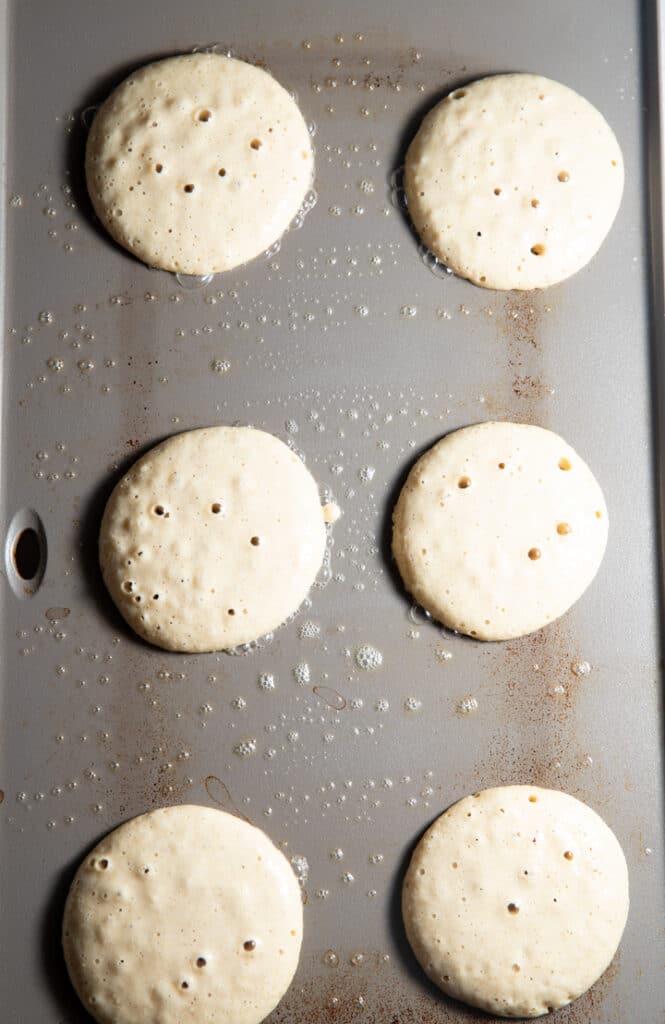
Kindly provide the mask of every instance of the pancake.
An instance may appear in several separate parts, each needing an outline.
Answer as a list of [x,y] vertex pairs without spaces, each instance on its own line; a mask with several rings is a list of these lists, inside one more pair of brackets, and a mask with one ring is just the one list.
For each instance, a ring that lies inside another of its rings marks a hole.
[[91,127],[86,150],[86,180],[95,211],[111,237],[148,265],[189,275],[202,275],[231,269],[259,255],[279,239],[303,203],[313,177],[313,151],[307,126],[291,95],[266,71],[240,60],[209,53],[196,53],[162,60],[140,68],[116,88],[99,110]]
[[100,1024],[260,1024],[285,993],[296,970],[302,938],[302,903],[299,885],[288,862],[262,831],[223,811],[193,805],[160,809],[130,820],[105,837],[80,864],[66,902],[63,924],[64,953],[71,981],[86,1008]]
[[587,589],[601,564],[607,541],[608,515],[601,489],[590,470],[577,453],[557,434],[536,426],[503,422],[488,422],[451,432],[428,451],[415,463],[402,490],[393,515],[393,553],[406,588],[416,601],[448,628],[485,640],[502,640],[529,634],[563,615]]
[[575,274],[593,258],[613,224],[622,197],[624,175],[622,155],[617,139],[600,112],[572,89],[536,74],[509,74],[486,77],[454,91],[427,114],[409,148],[405,165],[405,188],[410,216],[424,244],[455,273],[485,288],[525,290],[550,286]]
[[461,800],[435,821],[416,847],[404,881],[402,909],[409,942],[426,974],[448,995],[491,1013],[507,1017],[536,1017],[565,1005],[587,991],[607,968],[617,950],[626,922],[629,902],[627,869],[623,852],[613,832],[591,808],[565,793],[536,787],[510,786],[486,790]]
[[301,606],[322,563],[326,540],[324,517],[315,481],[298,456],[274,436],[253,428],[220,426],[190,431],[169,438],[138,460],[111,493],[102,520],[99,545],[101,572],[114,602],[130,626],[147,641],[168,650],[195,652],[225,649],[253,641],[274,630]]

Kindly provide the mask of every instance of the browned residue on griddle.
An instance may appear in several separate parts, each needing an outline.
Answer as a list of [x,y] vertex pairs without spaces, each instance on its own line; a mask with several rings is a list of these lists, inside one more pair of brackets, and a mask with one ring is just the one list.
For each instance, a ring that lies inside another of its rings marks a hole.
[[[402,960],[399,953],[393,953],[386,963],[377,952],[367,955],[361,968],[348,966],[350,952],[337,948],[340,967],[327,968],[327,974],[308,966],[302,971],[309,977],[300,984],[298,977],[280,1004],[268,1019],[267,1024],[388,1024],[490,1024],[504,1020],[450,999],[437,989],[427,978],[407,950]],[[562,1024],[586,1024],[594,1019],[618,1024],[622,1021],[615,982],[620,966],[620,953],[594,987],[573,1003],[556,1011],[556,1020]],[[617,1002],[609,1002],[613,994]]]
[[50,607],[45,611],[45,616],[49,621],[54,622],[60,621],[66,618],[70,615],[71,611],[68,607]]
[[507,293],[505,300],[501,324],[509,339],[520,349],[527,345],[536,350],[541,349],[537,336],[543,313],[542,298],[539,292],[523,292],[515,291]]
[[520,401],[515,410],[519,419],[531,419],[543,426],[543,410],[540,404],[552,392],[543,374],[543,348],[540,335],[547,306],[541,291],[511,292],[506,295],[501,313],[496,320],[502,335],[507,341],[506,365],[512,396]]
[[550,392],[550,388],[544,383],[540,377],[534,377],[528,374],[526,375],[515,375],[512,386],[513,392],[518,398],[537,399],[545,398]]
[[484,646],[480,653],[484,671],[491,679],[500,698],[494,720],[489,721],[485,748],[480,752],[476,765],[479,789],[491,785],[530,783],[560,788],[563,765],[569,761],[568,753],[576,739],[576,724],[573,712],[580,681],[569,670],[578,648],[564,620],[556,622],[526,637]]
[[576,660],[577,645],[572,636],[568,625],[563,618],[519,640],[507,641],[503,644],[504,662],[503,669],[507,674],[508,691],[520,697],[520,712],[527,715],[531,721],[536,722],[555,717],[559,721],[567,720],[572,709],[579,689],[580,679],[572,673],[571,666]]
[[495,353],[497,372],[494,383],[484,390],[485,410],[491,418],[534,423],[546,427],[549,416],[549,399],[553,392],[545,374],[546,350],[542,340],[546,319],[552,313],[551,300],[544,292],[536,291],[497,293],[495,300],[479,311],[495,327],[498,346]]
[[297,980],[278,1007],[268,1019],[268,1024],[369,1024],[474,1024],[487,1024],[489,1018],[478,1011],[467,1009],[438,993],[423,974],[415,973],[405,976],[403,963],[381,963],[379,955],[369,955],[361,968],[348,966],[349,951],[344,953],[338,949],[341,963],[338,968],[328,970],[328,974],[318,973],[312,974],[299,986]]

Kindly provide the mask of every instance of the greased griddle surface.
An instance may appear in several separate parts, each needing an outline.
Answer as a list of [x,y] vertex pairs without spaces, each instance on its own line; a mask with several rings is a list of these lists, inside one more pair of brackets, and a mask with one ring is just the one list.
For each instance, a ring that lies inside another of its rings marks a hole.
[[[647,265],[643,33],[638,3],[553,5],[383,4],[361,10],[346,0],[338,5],[163,3],[158,7],[121,1],[112,5],[14,3],[6,24],[6,272],[3,350],[3,521],[6,528],[17,509],[33,508],[44,522],[50,554],[44,581],[34,598],[19,601],[7,585],[2,590],[2,754],[3,1020],[74,1024],[85,1019],[67,982],[58,943],[62,905],[75,865],[99,836],[132,815],[173,802],[198,802],[238,811],[267,832],[295,861],[306,894],[304,946],[297,979],[273,1018],[283,1023],[487,1020],[439,996],[413,963],[399,920],[399,886],[408,853],[426,825],[454,799],[488,786],[522,781],[565,789],[593,806],[619,836],[630,866],[632,907],[619,957],[595,989],[556,1016],[562,1022],[659,1021],[662,1011],[663,850],[656,565]],[[96,537],[103,505],[119,475],[141,451],[175,431],[216,423],[252,423],[292,443],[343,515],[334,528],[329,567],[302,612],[262,648],[244,656],[176,656],[150,649],[128,633],[103,590],[96,562]],[[82,185],[83,109],[102,100],[129,71],[150,59],[216,42],[270,68],[315,128],[317,205],[275,253],[193,291],[140,264],[112,244],[92,218]],[[626,189],[617,221],[595,260],[572,280],[542,293],[499,295],[429,271],[388,184],[423,113],[448,89],[487,72],[533,70],[568,84],[598,106],[617,134],[626,162]],[[450,429],[494,417],[539,423],[560,433],[590,463],[611,510],[608,552],[594,585],[561,622],[522,641],[485,645],[448,634],[412,610],[388,554],[390,513],[401,484],[417,455]]]

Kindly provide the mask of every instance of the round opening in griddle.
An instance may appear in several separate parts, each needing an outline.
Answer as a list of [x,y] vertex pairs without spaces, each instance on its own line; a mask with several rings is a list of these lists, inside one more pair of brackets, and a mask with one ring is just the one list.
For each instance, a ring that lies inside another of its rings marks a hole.
[[41,544],[37,531],[31,528],[26,528],[19,534],[13,550],[13,558],[16,571],[20,578],[26,581],[30,581],[34,579],[38,572],[41,560]]

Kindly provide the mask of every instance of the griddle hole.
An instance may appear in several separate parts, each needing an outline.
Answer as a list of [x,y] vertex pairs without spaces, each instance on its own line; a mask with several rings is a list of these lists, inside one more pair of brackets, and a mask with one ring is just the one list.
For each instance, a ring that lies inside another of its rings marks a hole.
[[546,249],[544,244],[540,243],[536,243],[531,247],[530,251],[533,255],[537,256],[541,256],[545,254]]
[[534,209],[538,207],[539,205],[539,201],[536,197],[531,200],[531,205]]
[[466,90],[461,89],[456,91],[452,95],[453,100],[460,100],[466,96]]
[[141,603],[142,598],[140,594],[138,594],[134,597],[134,601],[137,603]]
[[565,457],[561,457],[558,463],[559,469],[563,471],[568,471],[572,469],[572,465],[569,459]]
[[568,535],[572,532],[572,528],[569,523],[562,522],[557,524],[557,533],[562,536]]
[[258,151],[263,145],[262,141],[257,138],[251,139],[250,145],[253,150]]
[[39,535],[35,529],[28,527],[21,531],[14,545],[13,556],[14,566],[19,577],[23,580],[28,582],[34,580],[38,573],[42,559],[42,547]]
[[506,465],[505,462],[501,462],[498,464],[498,468],[501,470],[505,469]]
[[528,799],[529,799],[529,802],[534,803],[538,802],[538,798],[535,794],[531,794]]
[[229,608],[227,614],[230,616],[235,616],[236,613],[234,608]]
[[515,962],[512,966],[512,970],[516,973],[520,973],[521,969],[520,965],[516,963]]
[[198,968],[202,968],[206,966],[207,962],[205,958],[203,957],[198,957],[196,961],[196,965]]
[[123,590],[127,593],[132,593],[134,589],[134,581],[128,580],[123,583]]
[[261,540],[259,536],[252,536],[250,542],[252,546],[258,546],[261,544]]
[[159,163],[158,162],[155,166],[155,172],[159,174],[163,173],[163,164]]
[[515,915],[519,913],[520,908],[516,903],[512,902],[508,904],[507,909],[510,914]]
[[458,487],[461,489],[468,489],[471,485],[471,478],[467,476],[461,476],[458,481]]
[[563,855],[566,860],[570,862],[574,859],[574,855],[571,851],[567,850],[568,851],[565,851]]
[[528,556],[530,560],[535,561],[541,558],[541,554],[540,548],[534,547],[528,550]]
[[106,858],[102,858],[99,862],[99,867],[103,870],[107,870],[109,866],[109,860]]
[[225,168],[223,167],[219,169],[218,174],[221,177],[225,177],[227,172]]
[[494,195],[497,196],[501,195],[502,191],[501,188],[498,187],[494,189]]
[[153,595],[153,600],[159,600],[160,595],[158,593]]
[[253,952],[256,948],[256,941],[252,939],[248,939],[243,944],[243,949],[247,952]]
[[187,989],[189,988],[189,983],[185,980],[184,979],[181,983],[181,988],[186,990]]
[[570,176],[567,171],[563,170],[558,173],[557,178],[560,183],[566,183],[570,180]]
[[164,516],[165,510],[163,506],[159,504],[153,507],[153,513],[157,516]]
[[184,189],[183,189],[185,193],[189,194],[193,193],[195,189],[195,185],[191,183],[189,183],[184,186]]
[[211,507],[211,511],[213,514],[217,514],[221,513],[222,509],[222,504],[218,502],[214,502]]
[[204,109],[199,112],[198,117],[198,121],[203,123],[207,123],[212,120],[212,112],[208,109]]

